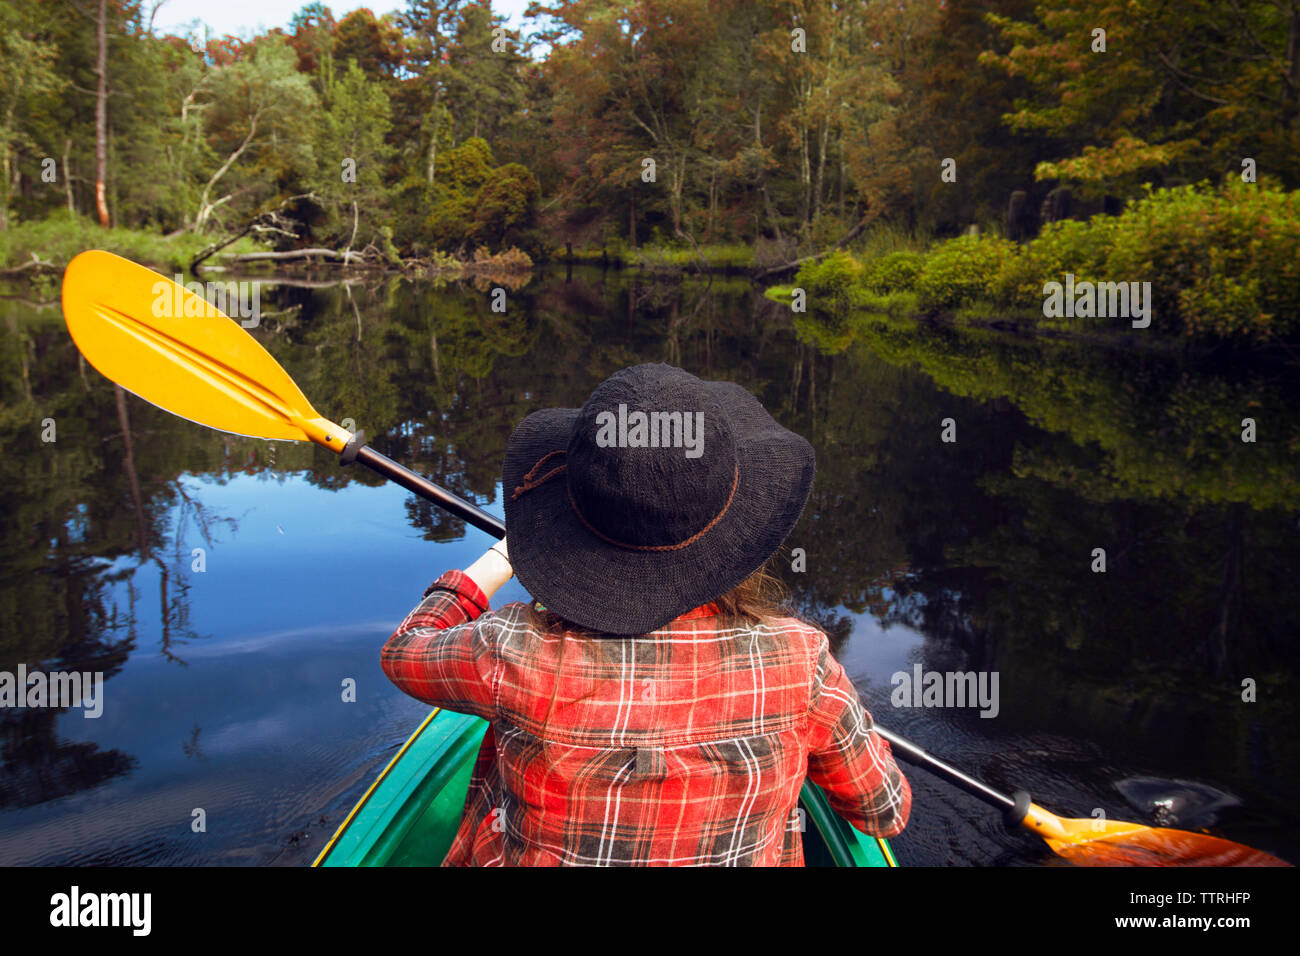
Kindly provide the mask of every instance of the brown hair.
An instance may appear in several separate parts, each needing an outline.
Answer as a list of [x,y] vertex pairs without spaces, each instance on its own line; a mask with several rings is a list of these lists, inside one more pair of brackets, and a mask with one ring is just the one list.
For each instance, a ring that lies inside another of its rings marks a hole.
[[[785,614],[789,593],[784,584],[771,570],[776,559],[775,555],[739,585],[709,602],[719,610],[719,616],[753,624],[757,624]],[[569,633],[582,636],[595,634],[591,630],[570,622],[534,601],[529,607],[530,616],[535,626],[561,635],[561,646],[551,695],[539,738],[544,740],[558,691]]]

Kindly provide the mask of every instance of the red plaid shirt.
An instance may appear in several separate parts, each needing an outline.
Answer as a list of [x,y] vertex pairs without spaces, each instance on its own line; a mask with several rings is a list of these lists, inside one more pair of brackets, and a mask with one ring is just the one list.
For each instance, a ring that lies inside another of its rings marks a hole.
[[[910,811],[911,791],[821,630],[788,617],[757,626],[723,619],[707,604],[642,637],[599,637],[543,628],[527,605],[516,602],[490,614],[482,591],[459,570],[445,573],[386,643],[382,653],[383,670],[400,689],[419,700],[490,720],[474,769],[461,826],[442,865],[804,865],[796,805],[805,774],[823,787],[833,807],[860,831],[888,837],[902,831]],[[561,643],[566,641],[562,675],[544,737],[542,732],[556,679]]]

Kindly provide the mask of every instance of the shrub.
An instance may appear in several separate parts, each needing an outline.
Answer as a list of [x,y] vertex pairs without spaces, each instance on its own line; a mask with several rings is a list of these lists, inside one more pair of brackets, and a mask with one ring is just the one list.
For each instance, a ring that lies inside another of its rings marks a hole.
[[912,251],[897,251],[884,256],[870,263],[865,269],[863,283],[869,291],[882,295],[913,289],[926,259],[922,254]]
[[826,255],[819,260],[805,263],[800,268],[795,278],[795,286],[805,289],[810,306],[824,310],[846,310],[850,305],[850,291],[857,281],[861,268],[853,257],[840,249]]
[[526,252],[516,247],[512,246],[496,254],[495,259],[502,268],[510,270],[524,270],[531,269],[533,265],[533,260]]
[[988,279],[987,292],[991,301],[1004,307],[1030,307],[1042,301],[1042,287],[1045,280],[1039,266],[1025,247],[1013,251],[1004,258],[997,271]]
[[929,308],[951,308],[984,298],[988,295],[991,281],[999,272],[1004,262],[1017,252],[1015,243],[995,237],[962,236],[939,245],[927,258],[915,284],[921,306]]
[[1130,205],[1122,216],[1105,266],[1113,278],[1152,281],[1153,323],[1170,330],[1169,316],[1178,317],[1172,325],[1191,335],[1262,340],[1300,330],[1300,192],[1288,192],[1262,184],[1234,182],[1214,191],[1205,184],[1150,192],[1146,197]]

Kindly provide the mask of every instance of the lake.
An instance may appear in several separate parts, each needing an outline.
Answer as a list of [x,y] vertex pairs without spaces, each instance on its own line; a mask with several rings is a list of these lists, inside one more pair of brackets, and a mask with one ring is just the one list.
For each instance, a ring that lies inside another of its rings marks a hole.
[[[499,466],[512,425],[538,407],[581,405],[595,384],[623,366],[657,360],[748,387],[780,421],[814,443],[819,469],[812,497],[781,567],[800,613],[824,627],[875,719],[991,785],[1024,790],[1056,813],[1205,828],[1293,860],[1300,859],[1300,718],[1295,698],[1300,612],[1300,387],[1290,363],[1147,347],[1141,338],[1110,344],[863,316],[795,315],[742,278],[653,277],[562,268],[508,289],[505,313],[491,311],[491,284],[390,279],[349,285],[267,284],[257,335],[327,418],[364,428],[375,448],[500,516]],[[307,865],[427,709],[394,689],[379,669],[379,648],[439,572],[469,564],[491,541],[479,531],[316,447],[213,433],[122,393],[79,358],[57,308],[0,299],[0,667],[103,673],[102,716],[53,707],[1,709],[0,864]],[[911,825],[892,842],[902,865],[1052,865],[1058,862],[1035,837],[1005,831],[996,811],[906,765],[915,795]],[[919,671],[997,675],[996,708],[933,706],[899,689]],[[513,581],[493,603],[525,598]]]

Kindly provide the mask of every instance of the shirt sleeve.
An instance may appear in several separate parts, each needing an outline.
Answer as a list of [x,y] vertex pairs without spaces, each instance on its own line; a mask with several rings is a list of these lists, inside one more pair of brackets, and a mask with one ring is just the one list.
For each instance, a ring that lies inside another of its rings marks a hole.
[[488,608],[488,600],[477,585],[460,570],[446,572],[427,590],[424,600],[412,610],[382,648],[381,667],[392,682],[405,693],[431,705],[442,706],[454,711],[489,718],[495,716],[495,694],[491,676],[492,666],[490,617],[479,622],[480,617]]
[[812,692],[810,730],[809,777],[824,790],[833,808],[859,831],[879,837],[894,836],[904,829],[910,812],[911,796],[910,786],[895,762],[888,742],[874,732],[872,719],[840,663],[831,655],[827,638],[822,635],[817,653]]

